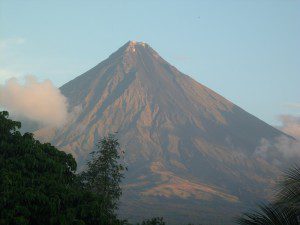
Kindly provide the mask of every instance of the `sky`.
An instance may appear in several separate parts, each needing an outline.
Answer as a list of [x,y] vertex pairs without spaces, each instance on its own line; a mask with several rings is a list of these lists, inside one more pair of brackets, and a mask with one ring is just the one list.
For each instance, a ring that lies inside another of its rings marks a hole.
[[50,79],[57,88],[91,68],[106,58],[129,40],[145,41],[165,59],[184,73],[210,88],[257,117],[272,125],[280,125],[279,115],[300,116],[300,0],[207,0],[137,1],[130,0],[124,1],[68,0],[52,1],[25,0],[0,0],[0,85],[11,77],[23,77],[28,74],[36,76],[40,81]]

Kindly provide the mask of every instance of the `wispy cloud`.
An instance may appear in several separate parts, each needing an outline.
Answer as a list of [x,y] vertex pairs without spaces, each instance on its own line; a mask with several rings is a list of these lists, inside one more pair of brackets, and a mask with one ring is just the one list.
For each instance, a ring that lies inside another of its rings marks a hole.
[[184,55],[174,55],[173,58],[178,61],[187,61],[191,60],[191,57]]
[[13,78],[20,78],[22,75],[22,73],[6,69],[4,69],[0,68],[0,85],[2,82],[2,84],[7,80]]
[[282,115],[278,117],[281,123],[281,126],[276,127],[285,133],[295,138],[296,139],[293,139],[285,135],[282,135],[276,138],[275,139],[275,140],[271,142],[268,140],[263,138],[260,143],[260,145],[256,148],[254,152],[254,156],[258,156],[264,158],[268,158],[270,153],[274,151],[274,146],[278,151],[282,153],[285,158],[289,158],[300,157],[300,116],[284,115]]
[[13,37],[15,38],[0,39],[0,49],[8,48],[9,47],[23,44],[24,42],[25,44],[25,38],[19,37]]
[[20,77],[24,74],[18,71],[20,70],[16,68],[18,68],[20,64],[16,62],[18,62],[18,54],[15,53],[20,51],[17,47],[25,43],[26,42],[25,38],[19,37],[14,37],[12,38],[0,39],[0,84],[2,83],[3,84],[7,79],[14,78],[18,78]]
[[288,103],[284,104],[285,107],[295,109],[300,109],[300,103],[296,102],[292,103]]
[[[279,115],[279,120],[280,120],[282,125],[279,128],[279,129],[288,134],[294,137],[299,140],[300,140],[300,116],[285,115],[281,115],[280,117]],[[299,150],[300,152],[300,149]]]
[[61,94],[60,90],[53,85],[51,81],[47,80],[40,82],[33,76],[25,76],[25,82],[20,82],[16,79],[11,79],[7,81],[4,85],[0,85],[0,107],[1,107],[11,112],[15,117],[20,119],[24,118],[33,121],[37,122],[43,125],[52,126],[58,127],[63,125],[66,121],[68,117],[68,113],[67,110],[68,106],[67,99]]
[[281,126],[279,127],[278,128],[287,134],[292,136],[293,137],[297,140],[293,140],[285,136],[278,137],[276,141],[275,145],[285,156],[289,157],[300,156],[300,118],[299,116],[287,115],[281,115],[280,114],[279,119],[281,122]]

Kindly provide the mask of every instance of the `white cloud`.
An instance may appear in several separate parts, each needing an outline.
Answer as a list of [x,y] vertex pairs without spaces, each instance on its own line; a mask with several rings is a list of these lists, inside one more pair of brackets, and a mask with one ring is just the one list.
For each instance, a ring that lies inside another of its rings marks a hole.
[[262,139],[259,146],[255,149],[254,154],[254,156],[259,156],[266,159],[274,148],[274,147],[280,151],[286,159],[287,158],[300,157],[300,117],[298,116],[286,115],[282,115],[278,117],[281,122],[281,126],[277,127],[279,129],[285,133],[295,138],[296,139],[293,139],[285,135],[282,135],[278,137],[271,143],[267,140],[266,139]]
[[298,116],[286,115],[283,115],[279,116],[279,120],[280,120],[282,125],[278,128],[287,134],[295,138],[297,140],[292,140],[292,139],[285,136],[281,136],[277,138],[275,145],[286,157],[290,157],[299,156],[300,158],[300,117]]
[[288,134],[294,137],[300,141],[300,116],[285,115],[281,115],[279,118],[282,124],[279,128],[279,129]]
[[293,140],[287,137],[282,135],[276,139],[275,146],[280,152],[282,152],[285,157],[289,158],[296,157],[294,156],[300,157],[300,141],[298,140]]
[[18,79],[15,78],[7,80],[4,85],[0,85],[0,107],[6,109],[16,117],[21,119],[24,118],[34,121],[38,122],[43,125],[52,126],[58,127],[62,125],[66,122],[68,117],[68,113],[67,108],[68,108],[67,99],[61,94],[59,89],[54,86],[51,81],[47,80],[40,82],[33,76],[25,76],[25,83],[20,83]]

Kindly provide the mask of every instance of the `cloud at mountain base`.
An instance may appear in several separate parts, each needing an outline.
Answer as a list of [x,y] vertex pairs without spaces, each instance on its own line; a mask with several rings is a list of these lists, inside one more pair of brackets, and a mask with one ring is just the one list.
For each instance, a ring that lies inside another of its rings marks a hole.
[[296,116],[288,115],[282,115],[278,117],[282,125],[277,127],[277,128],[287,134],[293,137],[293,138],[287,137],[289,136],[282,135],[276,138],[275,139],[273,143],[266,139],[261,139],[260,144],[255,150],[254,152],[254,156],[259,156],[266,159],[269,155],[274,147],[282,153],[285,158],[300,157],[300,117]]
[[279,118],[282,124],[279,128],[281,130],[287,134],[290,135],[296,139],[297,140],[293,140],[285,136],[282,136],[277,139],[276,146],[285,156],[292,157],[296,156],[300,157],[300,117],[296,116],[288,115],[281,115]]
[[22,119],[26,119],[37,122],[43,125],[47,126],[51,126],[58,127],[64,124],[68,117],[68,105],[66,97],[63,96],[58,88],[55,87],[50,80],[45,80],[40,82],[33,76],[26,76],[23,82],[15,78],[10,79],[6,81],[3,85],[0,85],[0,108],[4,109],[10,112],[15,118]]
[[300,140],[300,116],[285,115],[281,115],[279,118],[282,124],[283,125],[279,127],[279,129],[288,134],[294,137],[299,140]]

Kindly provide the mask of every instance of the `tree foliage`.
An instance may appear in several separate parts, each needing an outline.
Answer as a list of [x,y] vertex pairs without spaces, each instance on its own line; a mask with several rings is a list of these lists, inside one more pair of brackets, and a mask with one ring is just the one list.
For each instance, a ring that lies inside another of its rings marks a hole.
[[137,225],[165,225],[166,223],[164,221],[162,217],[153,217],[155,218],[148,219],[144,221],[140,224]]
[[300,167],[295,166],[290,169],[288,169],[285,173],[284,179],[280,182],[279,186],[279,190],[277,196],[277,201],[282,207],[286,207],[294,210],[299,212],[300,214]]
[[115,217],[115,212],[118,207],[118,202],[122,192],[120,185],[122,178],[124,178],[124,171],[127,169],[120,160],[121,159],[120,155],[121,151],[120,150],[120,146],[118,141],[114,135],[110,134],[99,141],[97,146],[97,150],[91,153],[93,158],[88,162],[87,166],[87,170],[81,174],[83,183],[86,188],[94,193],[101,195],[103,199],[101,206],[101,211],[105,213],[108,217]]
[[96,194],[84,189],[81,185],[75,173],[76,169],[76,163],[74,159],[71,155],[58,150],[49,144],[42,144],[38,141],[34,139],[32,134],[28,133],[22,134],[17,130],[21,127],[21,123],[8,119],[8,112],[0,112],[0,224],[85,224],[108,224],[109,219],[101,215],[102,196]]

